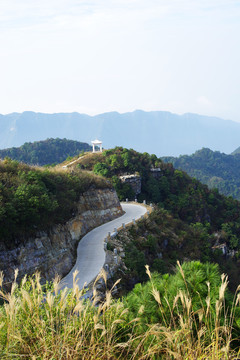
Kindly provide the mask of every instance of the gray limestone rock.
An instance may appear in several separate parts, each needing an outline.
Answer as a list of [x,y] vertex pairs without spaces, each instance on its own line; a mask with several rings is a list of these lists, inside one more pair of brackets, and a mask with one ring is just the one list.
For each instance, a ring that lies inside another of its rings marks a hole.
[[71,270],[75,262],[77,245],[80,239],[88,232],[94,228],[119,216],[123,213],[119,200],[116,193],[113,189],[93,189],[86,192],[80,197],[79,201],[77,214],[64,224],[57,224],[51,228],[46,232],[38,232],[34,238],[33,237],[26,239],[24,243],[9,251],[6,247],[2,246],[0,250],[0,271],[4,271],[4,283],[11,283],[14,278],[14,269],[19,268],[19,280],[26,274],[30,275],[37,271],[41,271],[41,276],[46,280],[52,280],[57,274],[63,277]]

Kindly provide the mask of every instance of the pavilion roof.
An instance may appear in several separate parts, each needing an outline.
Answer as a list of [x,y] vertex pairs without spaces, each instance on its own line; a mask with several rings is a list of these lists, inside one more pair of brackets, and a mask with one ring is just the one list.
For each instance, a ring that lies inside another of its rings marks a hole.
[[102,141],[101,141],[97,139],[90,142],[93,144],[102,144]]

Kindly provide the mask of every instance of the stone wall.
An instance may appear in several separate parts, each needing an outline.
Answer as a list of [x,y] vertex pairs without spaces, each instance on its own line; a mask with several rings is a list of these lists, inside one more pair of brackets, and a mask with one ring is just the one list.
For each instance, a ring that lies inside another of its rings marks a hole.
[[40,271],[43,278],[47,280],[52,280],[57,273],[62,277],[66,275],[75,264],[77,245],[81,237],[94,228],[119,216],[123,213],[115,190],[111,189],[98,190],[97,188],[86,192],[80,198],[78,206],[77,214],[65,224],[59,224],[54,226],[46,232],[38,232],[34,238],[29,238],[22,244],[12,250],[8,250],[2,247],[0,251],[0,269],[4,274],[4,283],[12,282],[14,275],[14,269],[19,268],[19,278],[21,278],[26,274],[32,274],[36,271]]

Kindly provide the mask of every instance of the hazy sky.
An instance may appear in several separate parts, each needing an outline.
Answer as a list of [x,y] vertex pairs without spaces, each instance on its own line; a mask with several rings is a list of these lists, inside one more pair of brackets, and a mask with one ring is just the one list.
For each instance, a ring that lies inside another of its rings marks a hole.
[[228,0],[65,0],[0,0],[0,113],[21,112],[27,110],[46,112],[71,112],[76,111],[91,114],[95,114],[107,111],[127,112],[137,109],[150,110],[165,110],[177,113],[193,112],[240,121],[240,1]]

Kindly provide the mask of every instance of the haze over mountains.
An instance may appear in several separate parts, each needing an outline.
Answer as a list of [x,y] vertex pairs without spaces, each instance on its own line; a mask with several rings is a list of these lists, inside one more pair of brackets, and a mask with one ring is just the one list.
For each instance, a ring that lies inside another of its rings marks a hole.
[[76,113],[64,113],[48,114],[31,112],[15,113],[4,115],[0,115],[0,148],[2,149],[14,146],[19,146],[27,142],[46,139],[52,137],[67,138],[90,143],[90,141],[96,138],[100,138],[103,142],[104,148],[111,148],[116,146],[120,146],[137,149],[137,151],[153,153],[159,156],[177,156],[181,154],[190,154],[203,147],[206,147],[226,153],[230,153],[238,147],[240,142],[240,123],[213,117],[191,114],[177,115],[169,112],[157,111],[148,112],[137,110],[136,111],[122,114],[115,112],[104,113],[94,116]]

